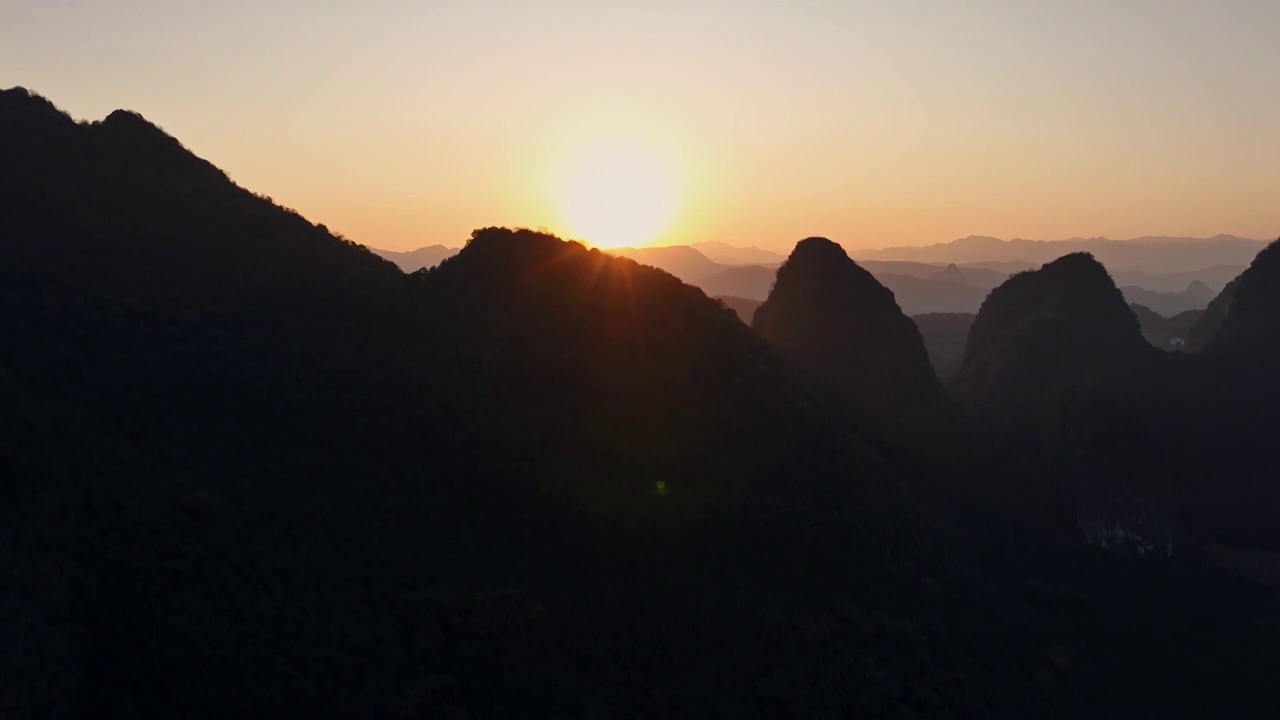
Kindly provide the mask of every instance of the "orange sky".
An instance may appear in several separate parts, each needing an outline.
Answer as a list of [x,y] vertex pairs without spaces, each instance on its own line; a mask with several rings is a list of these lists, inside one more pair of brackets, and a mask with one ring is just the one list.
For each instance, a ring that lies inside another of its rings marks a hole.
[[1270,34],[1280,23],[1280,3],[1122,0],[1054,4],[985,0],[971,3],[925,2],[585,2],[581,0],[339,3],[334,1],[160,3],[148,0],[9,1],[0,28],[0,85],[32,87],[79,118],[100,118],[118,106],[137,110],[251,188],[365,244],[393,249],[463,242],[474,227],[498,224],[545,227],[573,237],[582,222],[566,217],[564,187],[579,187],[578,213],[628,181],[595,167],[567,180],[558,176],[597,134],[624,150],[636,137],[668,178],[632,191],[639,197],[675,195],[657,242],[712,240],[784,250],[805,235],[826,234],[851,248],[939,242],[970,234],[1035,237],[1235,234],[1266,239],[1280,234],[1280,97],[1273,90],[1280,49]]

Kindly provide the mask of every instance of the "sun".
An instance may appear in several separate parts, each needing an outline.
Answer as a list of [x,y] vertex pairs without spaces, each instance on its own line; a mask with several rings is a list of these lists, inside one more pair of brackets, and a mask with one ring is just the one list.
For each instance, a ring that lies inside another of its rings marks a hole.
[[554,190],[561,217],[573,236],[600,248],[615,248],[647,245],[666,230],[675,213],[679,192],[679,173],[670,153],[659,143],[641,134],[615,134],[592,138],[570,148],[561,159],[554,178]]

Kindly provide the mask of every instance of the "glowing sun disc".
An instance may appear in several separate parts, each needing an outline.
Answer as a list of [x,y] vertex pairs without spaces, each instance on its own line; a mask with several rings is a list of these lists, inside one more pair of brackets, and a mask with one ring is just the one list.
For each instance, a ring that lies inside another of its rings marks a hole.
[[563,220],[575,236],[599,247],[611,248],[646,245],[664,231],[674,215],[678,193],[676,168],[658,145],[642,137],[619,137],[599,138],[582,145],[565,157],[558,173],[555,192]]

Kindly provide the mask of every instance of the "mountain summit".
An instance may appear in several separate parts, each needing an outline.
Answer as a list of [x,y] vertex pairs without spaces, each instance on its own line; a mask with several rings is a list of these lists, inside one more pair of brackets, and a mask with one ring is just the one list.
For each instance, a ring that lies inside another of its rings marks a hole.
[[841,246],[827,239],[814,237],[800,241],[779,271],[771,293],[754,317],[753,328],[800,366],[828,378],[840,378],[840,385],[863,394],[878,394],[886,389],[886,383],[899,387],[941,391],[916,326],[900,311],[892,292],[879,283],[872,274],[850,259]]
[[827,239],[815,237],[800,241],[778,272],[773,290],[754,315],[753,328],[795,365],[815,375],[838,391],[866,423],[881,427],[900,440],[917,435],[922,428],[952,413],[952,401],[935,373],[916,325],[899,308],[892,293],[848,256],[842,247]]
[[1036,404],[1076,385],[1090,384],[1124,375],[1157,360],[1160,353],[1143,338],[1137,318],[1101,263],[1085,252],[1061,257],[1039,269],[1017,274],[991,292],[971,327],[963,364],[954,384],[960,397],[980,411]]

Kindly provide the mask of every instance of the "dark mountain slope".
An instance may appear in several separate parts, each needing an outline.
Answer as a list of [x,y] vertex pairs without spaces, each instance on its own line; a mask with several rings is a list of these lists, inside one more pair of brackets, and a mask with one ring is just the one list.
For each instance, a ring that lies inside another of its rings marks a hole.
[[1167,356],[1143,339],[1138,321],[1102,265],[1087,254],[1068,255],[1038,269],[1016,275],[990,294],[970,329],[963,362],[954,384],[956,394],[1000,435],[1009,451],[1025,458],[1026,489],[1049,509],[1044,519],[1051,530],[1069,521],[1089,544],[1140,554],[1166,551],[1172,541],[1174,504],[1170,497],[1169,465],[1162,436],[1150,430],[1139,411],[1115,397],[1116,388],[1134,379],[1144,381],[1162,369]]
[[[795,366],[810,373],[833,391],[865,429],[879,437],[885,451],[922,483],[918,483],[935,523],[951,522],[943,516],[956,509],[950,492],[964,492],[971,500],[988,492],[987,483],[998,484],[986,463],[988,448],[972,430],[969,419],[938,379],[916,325],[898,308],[893,294],[847,256],[840,246],[822,237],[802,240],[778,272],[778,279],[767,301],[757,309],[751,327]],[[944,479],[950,474],[969,479],[964,490]],[[950,499],[937,501],[940,491]]]
[[1280,240],[1264,248],[1239,278],[1228,300],[1229,306],[1220,328],[1214,337],[1205,347],[1205,352],[1231,355],[1250,354],[1274,357],[1280,353],[1280,282]]
[[1161,355],[1143,339],[1138,321],[1102,265],[1085,253],[1065,256],[1038,269],[1016,275],[990,293],[971,329],[962,366],[954,384],[957,392],[970,405],[997,424],[1016,422],[1019,415],[1054,402],[1070,388],[1094,385],[1150,368]]
[[[479,230],[461,254],[415,277],[423,283],[431,326],[450,353],[434,363],[461,398],[457,414],[476,418],[475,434],[530,440],[534,445],[524,463],[539,463],[535,454],[572,458],[583,471],[557,467],[548,480],[565,490],[599,495],[608,508],[627,512],[651,502],[670,509],[686,503],[698,516],[763,517],[786,505],[788,516],[804,512],[812,529],[828,526],[842,533],[869,532],[877,547],[895,528],[892,472],[867,447],[837,425],[815,425],[804,416],[822,417],[825,411],[728,309],[667,274],[539,233],[498,229]],[[796,472],[796,443],[819,443],[806,451],[835,462],[833,475],[817,466]],[[520,393],[518,403],[492,392],[494,383]],[[779,473],[787,473],[794,481],[778,484]],[[846,510],[828,515],[833,504]],[[654,495],[660,481],[665,492]]]
[[[658,715],[663,707],[749,712],[757,703],[751,680],[761,668],[803,673],[813,662],[783,651],[805,613],[837,602],[892,607],[928,556],[896,473],[828,403],[722,306],[664,273],[530,232],[483,231],[456,257],[434,270],[407,277],[392,265],[237,186],[136,116],[114,115],[110,123],[78,124],[23,91],[2,97],[0,149],[0,393],[0,552],[6,613],[0,632],[5,717],[35,713],[218,717],[284,713],[348,717],[438,715],[467,707],[479,714],[583,712],[615,706]],[[927,657],[884,646],[906,678],[934,672]],[[846,702],[891,702],[875,683],[862,683]]]
[[867,415],[899,414],[911,403],[947,403],[946,394],[930,364],[917,327],[900,311],[892,293],[850,259],[840,246],[822,237],[802,240],[778,272],[778,279],[768,299],[756,312],[752,328],[782,352],[792,362],[844,391]]
[[1166,434],[1181,438],[1179,463],[1185,471],[1188,496],[1186,514],[1200,535],[1238,546],[1280,549],[1280,533],[1276,528],[1276,509],[1280,507],[1280,488],[1275,475],[1276,408],[1280,406],[1280,381],[1275,373],[1280,361],[1280,244],[1276,241],[1260,252],[1248,269],[1217,298],[1191,333],[1199,350],[1191,367],[1177,378],[1175,393],[1187,408],[1179,413],[1160,408],[1152,412],[1152,422]]
[[1230,310],[1240,278],[1238,277],[1226,285],[1223,290],[1210,303],[1203,313],[1192,326],[1187,338],[1186,351],[1191,352],[1198,352],[1208,345],[1214,340],[1222,326]]

